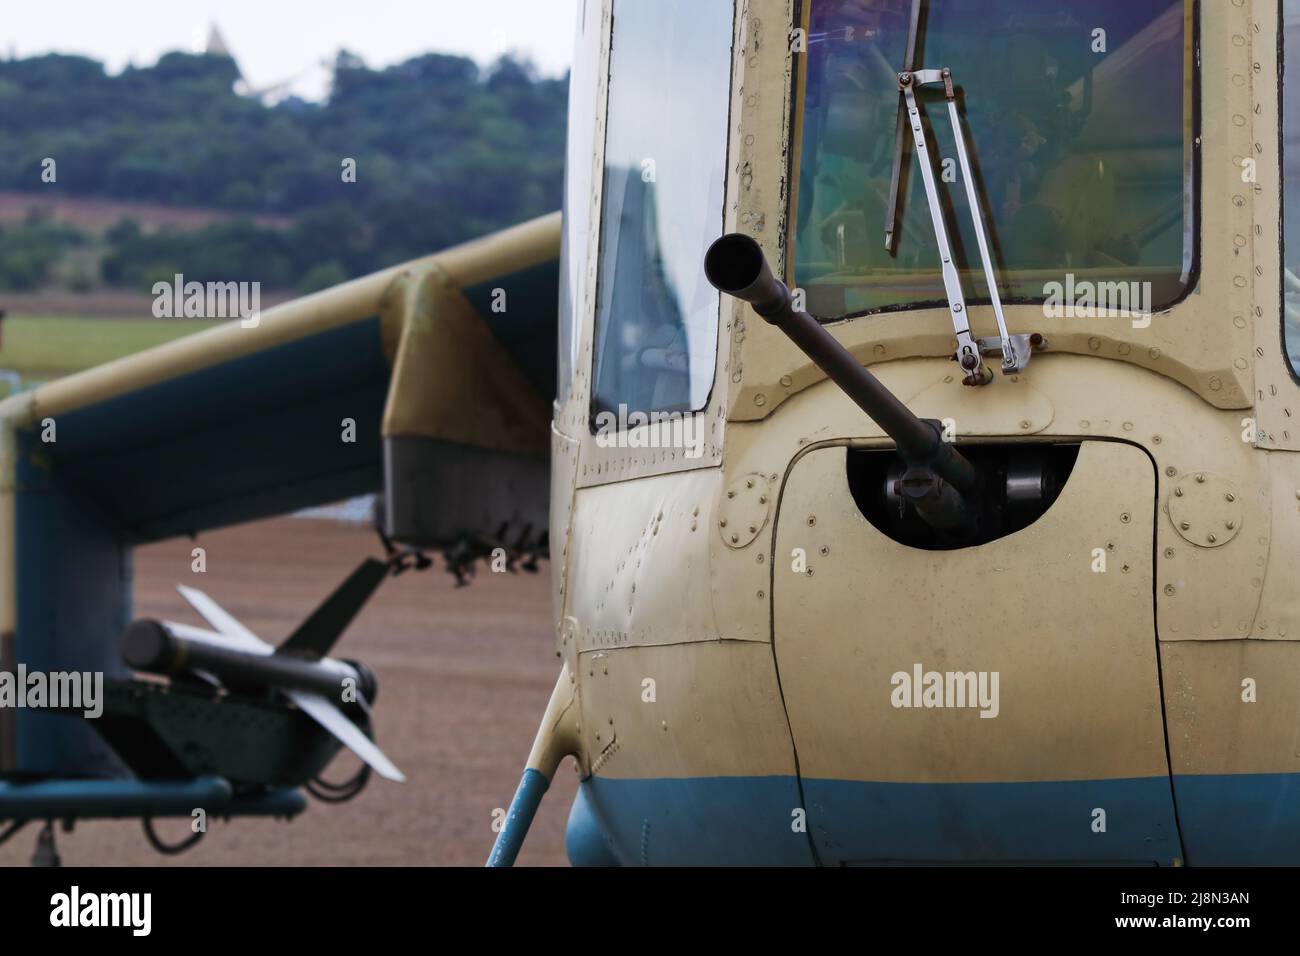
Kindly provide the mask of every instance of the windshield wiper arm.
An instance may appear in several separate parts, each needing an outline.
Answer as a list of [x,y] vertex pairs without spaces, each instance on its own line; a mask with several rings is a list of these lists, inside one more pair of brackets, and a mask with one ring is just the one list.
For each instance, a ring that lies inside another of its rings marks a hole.
[[[983,385],[992,380],[992,372],[981,362],[983,352],[1000,350],[1004,375],[1022,372],[1034,348],[1044,345],[1041,335],[1010,335],[1007,329],[988,243],[981,206],[973,178],[950,69],[899,73],[899,88],[905,102],[941,261],[942,275],[957,342],[956,358],[966,374],[964,382],[969,385]],[[960,166],[979,248],[984,272],[999,331],[999,342],[976,341],[971,334],[969,317],[959,276],[953,258],[942,208],[938,195],[933,165],[928,156],[921,110],[915,94],[915,87],[943,83]]]

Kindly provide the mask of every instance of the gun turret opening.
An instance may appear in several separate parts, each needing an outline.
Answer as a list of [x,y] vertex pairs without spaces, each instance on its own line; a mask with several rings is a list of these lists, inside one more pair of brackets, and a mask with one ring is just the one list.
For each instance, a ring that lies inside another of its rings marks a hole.
[[963,445],[962,452],[980,475],[981,497],[977,523],[964,538],[954,539],[919,518],[903,501],[901,481],[907,469],[904,461],[891,449],[850,448],[845,459],[848,485],[860,513],[881,533],[905,546],[926,550],[945,550],[982,545],[1017,532],[1033,524],[1053,506],[1072,473],[1080,445],[1028,442]]

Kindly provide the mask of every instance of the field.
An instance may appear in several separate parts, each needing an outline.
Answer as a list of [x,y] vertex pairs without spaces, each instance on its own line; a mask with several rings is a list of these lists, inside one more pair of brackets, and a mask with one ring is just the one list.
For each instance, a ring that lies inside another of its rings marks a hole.
[[[43,315],[8,315],[0,326],[0,370],[16,370],[27,385],[95,366],[209,327],[217,323],[208,320],[139,318],[89,318]],[[0,397],[8,393],[6,384],[0,381]]]
[[[78,824],[74,833],[58,835],[64,865],[481,865],[493,845],[492,811],[508,806],[558,671],[551,629],[547,563],[538,575],[490,574],[484,567],[471,585],[458,589],[441,566],[387,580],[339,643],[338,656],[364,660],[379,677],[376,740],[409,778],[404,786],[375,778],[356,800],[338,806],[310,802],[306,812],[292,822],[257,820],[214,821],[204,841],[183,856],[163,858],[150,849],[136,821],[103,821]],[[207,573],[191,573],[190,540],[175,540],[136,549],[135,614],[201,624],[173,588],[178,582],[200,587],[265,640],[278,643],[365,556],[380,552],[374,534],[365,527],[315,519],[283,518],[200,535],[197,543],[207,548]],[[577,785],[571,761],[566,761],[542,804],[518,864],[564,865],[563,830]],[[35,823],[0,848],[0,865],[26,865],[35,842]],[[188,834],[188,821],[162,821],[157,828],[164,839],[176,840]],[[349,776],[357,763],[345,753],[327,773],[331,780]]]

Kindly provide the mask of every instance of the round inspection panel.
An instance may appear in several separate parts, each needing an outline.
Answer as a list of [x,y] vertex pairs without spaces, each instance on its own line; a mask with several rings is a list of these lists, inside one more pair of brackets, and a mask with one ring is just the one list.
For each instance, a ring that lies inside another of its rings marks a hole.
[[772,496],[770,480],[762,474],[752,473],[741,477],[729,485],[724,492],[718,511],[718,529],[726,546],[738,549],[745,547],[752,543],[768,522]]
[[1187,474],[1174,485],[1167,501],[1168,515],[1178,533],[1188,542],[1199,547],[1210,548],[1220,547],[1233,539],[1241,528],[1244,510],[1240,495],[1227,479],[1209,472],[1195,472]]

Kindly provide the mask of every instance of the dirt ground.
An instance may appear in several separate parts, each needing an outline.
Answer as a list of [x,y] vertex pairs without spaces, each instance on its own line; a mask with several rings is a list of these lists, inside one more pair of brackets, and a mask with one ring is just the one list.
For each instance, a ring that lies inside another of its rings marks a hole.
[[[308,810],[291,822],[260,820],[211,821],[208,835],[197,847],[178,857],[160,857],[147,844],[137,821],[81,822],[72,834],[59,834],[59,849],[64,865],[482,865],[493,843],[492,812],[509,804],[559,668],[552,641],[547,563],[538,574],[492,574],[483,566],[472,584],[459,590],[438,561],[432,569],[388,579],[349,628],[335,653],[365,661],[378,675],[377,742],[409,778],[405,785],[374,778],[358,799],[337,806],[309,800]],[[367,555],[380,556],[379,542],[368,528],[326,520],[283,518],[139,548],[135,554],[135,615],[202,624],[173,588],[179,582],[200,588],[265,640],[277,644]],[[522,865],[566,865],[562,833],[577,785],[571,761],[567,761],[544,799],[518,863]],[[35,824],[0,848],[0,865],[26,865],[35,842]],[[330,779],[343,780],[358,766],[351,754],[342,754],[326,773]],[[163,839],[179,839],[189,831],[188,821],[163,821],[158,828]],[[191,572],[191,548],[206,548],[207,573]]]

